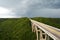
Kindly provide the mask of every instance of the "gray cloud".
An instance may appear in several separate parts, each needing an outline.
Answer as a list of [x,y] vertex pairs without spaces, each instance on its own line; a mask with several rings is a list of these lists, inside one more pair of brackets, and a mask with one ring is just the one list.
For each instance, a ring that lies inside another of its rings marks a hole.
[[0,0],[0,6],[2,6],[10,8],[15,8],[17,5],[21,0]]
[[[49,17],[60,17],[60,5],[59,7],[60,3],[59,4],[60,1],[58,0],[38,0],[36,1],[34,0],[32,3],[30,8],[28,12],[27,11],[28,16],[32,17],[35,16],[36,18],[36,16]],[[35,2],[34,3],[34,1],[35,1]]]
[[17,17],[23,16],[21,17],[25,16],[30,17],[35,17],[33,16],[37,17],[36,16],[49,17],[60,17],[60,0],[0,0],[0,6],[12,9],[14,10],[12,11],[16,14],[13,14]]

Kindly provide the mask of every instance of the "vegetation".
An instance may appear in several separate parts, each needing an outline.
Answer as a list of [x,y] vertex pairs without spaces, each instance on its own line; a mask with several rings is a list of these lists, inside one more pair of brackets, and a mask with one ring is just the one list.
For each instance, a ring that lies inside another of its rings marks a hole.
[[36,18],[31,18],[33,19],[40,22],[47,24],[60,29],[60,18],[48,18],[38,17],[34,17]]
[[[32,32],[31,28],[31,24],[29,19],[25,17],[26,18],[16,18],[4,19],[0,19],[0,40],[36,40],[36,35]],[[49,25],[59,28],[60,28],[60,18],[46,18],[38,17],[34,17],[36,18],[31,18],[40,22],[42,22]]]
[[[34,20],[47,24],[60,29],[60,18],[48,18],[40,17],[31,18]],[[50,40],[53,40],[51,37]]]
[[0,40],[35,40],[35,36],[36,37],[32,31],[31,32],[31,27],[30,22],[28,18],[16,18],[14,19],[0,19]]

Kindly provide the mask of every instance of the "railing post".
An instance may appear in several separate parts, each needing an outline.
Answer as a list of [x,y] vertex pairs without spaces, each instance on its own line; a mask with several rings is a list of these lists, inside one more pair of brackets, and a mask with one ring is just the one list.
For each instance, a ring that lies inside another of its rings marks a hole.
[[36,26],[35,27],[37,39],[38,40],[38,30]]
[[31,23],[32,25],[32,32],[35,32],[35,27],[33,23]]
[[38,31],[40,32],[40,40],[47,40],[47,34],[45,32],[44,34],[42,30]]
[[[36,32],[36,34],[37,40],[45,40],[49,40],[49,36],[47,36],[47,34],[42,32],[42,30],[38,29],[39,28],[32,23],[32,32]],[[40,39],[39,39],[38,32],[40,32]],[[46,38],[43,38],[43,34],[44,36]]]
[[[35,26],[35,28],[37,40],[45,40],[47,39],[47,34],[42,32],[43,31],[37,28],[39,27]],[[38,31],[39,33],[40,31],[40,36],[39,35]],[[43,36],[44,34],[44,38]],[[40,39],[38,38],[40,37]]]
[[38,40],[38,31],[36,31],[37,40]]
[[42,40],[42,31],[40,31],[40,40]]

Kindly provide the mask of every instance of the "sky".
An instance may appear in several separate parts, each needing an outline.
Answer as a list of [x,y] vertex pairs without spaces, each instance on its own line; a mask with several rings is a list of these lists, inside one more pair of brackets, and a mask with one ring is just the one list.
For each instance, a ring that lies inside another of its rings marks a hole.
[[0,18],[14,18],[27,17],[55,17],[53,18],[57,17],[55,18],[60,18],[60,0],[0,0]]

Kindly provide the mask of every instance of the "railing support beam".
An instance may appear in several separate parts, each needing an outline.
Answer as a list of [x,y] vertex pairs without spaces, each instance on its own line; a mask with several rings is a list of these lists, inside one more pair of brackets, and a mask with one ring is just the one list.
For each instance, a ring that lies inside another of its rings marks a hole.
[[[36,34],[37,40],[49,40],[49,36],[45,33],[41,32],[43,31],[37,28],[39,27],[36,27],[32,22],[32,32],[36,32]],[[40,36],[39,34],[40,32]],[[39,32],[39,33],[38,34],[38,32]],[[38,37],[38,35],[39,35],[39,36]],[[40,38],[39,39],[39,37],[40,37]]]
[[[47,38],[47,34],[42,32],[42,30],[38,29],[39,28],[35,26],[36,36],[37,36],[37,40],[46,40]],[[40,35],[39,36],[39,34],[40,34]],[[44,35],[44,36],[43,37],[43,35]],[[39,39],[39,37],[40,37],[40,38]]]

